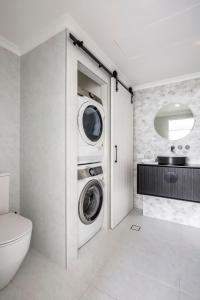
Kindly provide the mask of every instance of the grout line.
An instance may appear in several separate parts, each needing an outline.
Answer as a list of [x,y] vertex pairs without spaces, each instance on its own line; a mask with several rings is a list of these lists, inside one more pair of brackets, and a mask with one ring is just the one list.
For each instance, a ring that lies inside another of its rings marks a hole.
[[81,300],[82,298],[83,296],[84,298],[84,294],[85,296],[87,292],[90,288],[90,285],[88,285],[88,286],[81,296],[78,298],[77,299],[77,300]]
[[160,284],[165,286],[166,287],[171,288],[175,290],[179,291],[179,284],[178,286],[174,286],[169,283],[168,283],[165,281],[164,281],[152,276],[152,275],[137,271],[135,271],[135,274],[141,275],[152,280],[153,281],[158,282]]
[[114,300],[119,300],[116,298],[112,296],[114,295],[112,295],[97,287],[92,284],[92,287],[95,288],[95,289],[103,294],[104,294]]

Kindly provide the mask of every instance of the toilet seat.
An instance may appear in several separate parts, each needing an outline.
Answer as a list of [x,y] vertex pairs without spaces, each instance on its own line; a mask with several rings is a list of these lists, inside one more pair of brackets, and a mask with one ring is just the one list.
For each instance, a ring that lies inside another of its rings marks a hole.
[[1,215],[0,216],[0,247],[5,245],[16,241],[32,231],[32,222],[29,220],[17,214],[13,213],[9,213]]

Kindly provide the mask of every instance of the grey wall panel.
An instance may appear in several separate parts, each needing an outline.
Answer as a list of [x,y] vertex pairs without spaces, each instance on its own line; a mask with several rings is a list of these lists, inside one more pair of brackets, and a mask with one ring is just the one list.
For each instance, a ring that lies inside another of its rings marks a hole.
[[6,172],[10,173],[10,209],[19,211],[20,205],[20,200],[19,193],[20,195],[19,163],[20,141],[20,61],[19,57],[15,55],[1,47],[0,48],[0,172]]
[[65,266],[65,53],[66,49],[65,40],[65,32],[63,31],[57,35],[28,53],[21,58],[21,208],[23,215],[29,218],[33,221],[33,231],[32,246],[57,263]]

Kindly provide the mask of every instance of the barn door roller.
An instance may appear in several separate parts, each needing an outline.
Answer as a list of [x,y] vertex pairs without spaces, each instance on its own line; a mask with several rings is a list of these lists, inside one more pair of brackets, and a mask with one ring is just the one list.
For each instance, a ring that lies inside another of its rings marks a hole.
[[122,86],[130,93],[131,97],[131,103],[133,103],[133,97],[134,95],[132,87],[127,87],[125,83],[120,80],[118,76],[118,73],[115,69],[113,72],[108,69],[94,54],[84,46],[84,42],[77,39],[74,35],[70,33],[69,36],[70,38],[73,42],[74,46],[78,46],[80,48],[91,58],[98,64],[99,68],[101,68],[106,72],[108,73],[110,77],[114,77],[116,81],[116,93],[118,90],[118,86],[119,84]]

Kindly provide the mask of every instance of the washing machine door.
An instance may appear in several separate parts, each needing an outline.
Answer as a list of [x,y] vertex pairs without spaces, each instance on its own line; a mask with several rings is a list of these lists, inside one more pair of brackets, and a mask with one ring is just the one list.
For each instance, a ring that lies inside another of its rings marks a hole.
[[87,144],[92,145],[96,145],[102,142],[104,125],[103,123],[104,117],[103,107],[99,104],[97,103],[93,103],[92,101],[88,101],[83,104],[80,108],[78,116],[78,125],[80,133],[82,138]]
[[102,208],[103,202],[103,187],[100,181],[94,179],[94,180],[89,181],[85,186],[80,196],[78,210],[79,208],[79,216],[82,223],[88,225],[86,224],[91,224],[96,220],[100,213]]

